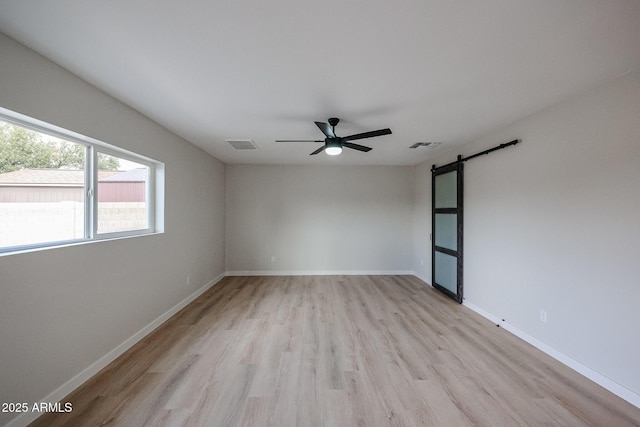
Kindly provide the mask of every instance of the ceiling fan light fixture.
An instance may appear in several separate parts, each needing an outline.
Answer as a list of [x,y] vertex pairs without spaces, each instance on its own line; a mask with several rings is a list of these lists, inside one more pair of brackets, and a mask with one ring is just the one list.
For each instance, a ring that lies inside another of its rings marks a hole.
[[342,153],[342,145],[340,142],[334,141],[327,141],[326,143],[325,154],[333,156],[338,155]]
[[325,149],[325,154],[333,156],[338,155],[342,153],[342,148],[339,146],[330,146]]

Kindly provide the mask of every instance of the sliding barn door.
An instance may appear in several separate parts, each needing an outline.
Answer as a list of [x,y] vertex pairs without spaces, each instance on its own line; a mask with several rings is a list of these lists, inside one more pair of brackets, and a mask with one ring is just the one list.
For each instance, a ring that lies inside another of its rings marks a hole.
[[463,298],[463,162],[460,160],[450,165],[432,169],[432,285],[461,304]]

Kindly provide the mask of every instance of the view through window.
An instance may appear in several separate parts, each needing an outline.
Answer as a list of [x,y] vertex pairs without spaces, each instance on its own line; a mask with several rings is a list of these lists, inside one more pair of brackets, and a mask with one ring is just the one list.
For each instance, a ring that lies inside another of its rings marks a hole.
[[114,156],[99,153],[98,186],[97,194],[98,200],[98,221],[97,234],[137,230],[142,230],[148,228],[148,212],[146,200],[149,177],[149,167],[135,162],[125,160]]
[[118,149],[87,138],[86,142],[72,133],[66,134],[19,121],[0,114],[0,252],[113,236],[142,234],[153,232],[155,227],[153,211],[155,198],[153,185],[156,163],[128,152],[120,154]]
[[85,172],[86,146],[64,140],[2,121],[0,121],[0,247],[16,246],[55,241],[64,241],[85,238]]

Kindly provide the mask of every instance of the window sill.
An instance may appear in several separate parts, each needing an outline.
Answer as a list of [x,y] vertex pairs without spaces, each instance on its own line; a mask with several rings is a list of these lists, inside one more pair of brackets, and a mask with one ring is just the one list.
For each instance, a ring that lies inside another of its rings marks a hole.
[[0,250],[0,257],[25,254],[55,249],[59,249],[79,246],[98,243],[109,242],[120,240],[144,237],[159,235],[164,234],[164,231],[154,231],[150,232],[130,234],[115,234],[102,237],[97,237],[93,239],[85,239],[70,241],[58,242],[41,244],[8,248]]

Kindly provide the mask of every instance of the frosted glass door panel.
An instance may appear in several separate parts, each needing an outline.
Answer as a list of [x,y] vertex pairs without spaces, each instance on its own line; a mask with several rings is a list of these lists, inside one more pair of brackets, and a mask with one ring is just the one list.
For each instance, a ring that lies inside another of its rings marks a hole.
[[435,214],[435,244],[437,246],[456,251],[457,249],[457,214]]
[[452,256],[439,252],[435,252],[435,280],[437,284],[445,288],[454,294],[457,294],[457,257]]
[[453,171],[435,176],[435,208],[453,208],[457,207],[457,171]]

